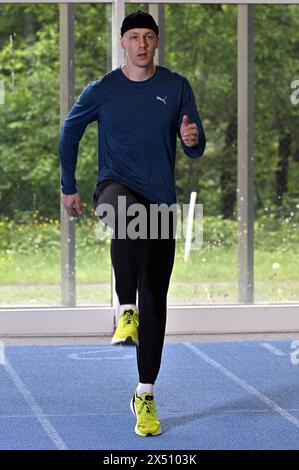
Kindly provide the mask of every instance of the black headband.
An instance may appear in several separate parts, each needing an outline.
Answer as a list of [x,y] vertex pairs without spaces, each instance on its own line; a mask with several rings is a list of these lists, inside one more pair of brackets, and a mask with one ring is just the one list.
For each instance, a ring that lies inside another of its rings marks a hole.
[[149,14],[140,10],[139,10],[124,18],[121,28],[121,37],[127,31],[134,28],[146,28],[151,29],[155,32],[158,37],[159,33],[159,29],[153,17]]

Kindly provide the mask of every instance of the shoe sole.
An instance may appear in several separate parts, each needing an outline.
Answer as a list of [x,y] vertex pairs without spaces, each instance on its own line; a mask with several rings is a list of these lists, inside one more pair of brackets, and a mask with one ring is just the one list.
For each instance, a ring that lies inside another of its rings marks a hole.
[[112,339],[111,342],[112,345],[124,345],[129,346],[138,345],[138,341],[133,341],[132,337],[128,336],[125,340],[123,339]]
[[[135,427],[134,429],[136,434],[140,436],[145,437],[156,436],[161,434],[161,427],[158,432],[154,433],[150,433],[144,434],[139,431],[136,423]],[[136,419],[137,419],[137,416],[134,403],[134,398],[133,396],[130,402],[130,407],[132,412]]]

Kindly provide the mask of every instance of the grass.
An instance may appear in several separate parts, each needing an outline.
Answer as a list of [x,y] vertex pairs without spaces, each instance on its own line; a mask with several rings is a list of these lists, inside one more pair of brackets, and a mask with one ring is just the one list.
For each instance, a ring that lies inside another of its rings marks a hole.
[[[0,306],[19,306],[60,305],[60,234],[58,221],[41,217],[36,210],[34,214],[23,215],[23,220],[4,218],[0,219]],[[177,241],[176,258],[169,291],[168,300],[170,304],[194,304],[237,303],[237,258],[236,223],[232,221],[224,221],[218,217],[204,217],[204,240],[202,248],[191,252],[188,261],[184,261],[184,241]],[[255,302],[263,302],[298,301],[299,297],[299,235],[294,220],[286,222],[286,219],[274,220],[267,216],[255,221],[255,245],[254,260]],[[95,235],[97,224],[96,220],[89,218],[77,224],[76,236],[77,257],[76,261],[77,305],[92,305],[111,304],[111,283],[110,240],[99,241]]]

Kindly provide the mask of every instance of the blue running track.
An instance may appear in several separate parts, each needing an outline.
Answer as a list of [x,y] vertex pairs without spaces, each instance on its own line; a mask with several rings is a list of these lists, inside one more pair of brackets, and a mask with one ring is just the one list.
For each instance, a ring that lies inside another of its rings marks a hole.
[[90,345],[46,345],[6,346],[4,360],[0,367],[0,449],[122,449],[172,449],[176,450],[227,449],[299,449],[299,364],[293,363],[294,352],[291,348],[291,341],[274,341],[268,342],[240,341],[215,343],[165,343],[160,373],[155,388],[156,402],[159,408],[157,413],[161,421],[162,434],[156,437],[142,438],[134,433],[135,419],[130,410],[129,403],[138,380],[135,347],[112,347],[108,344]]

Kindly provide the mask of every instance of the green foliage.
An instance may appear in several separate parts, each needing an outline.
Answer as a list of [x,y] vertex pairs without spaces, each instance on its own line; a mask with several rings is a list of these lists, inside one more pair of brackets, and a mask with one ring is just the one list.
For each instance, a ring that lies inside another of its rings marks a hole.
[[[32,211],[22,211],[14,210],[14,217],[0,216],[0,250],[13,252],[28,253],[39,251],[45,252],[53,249],[60,249],[60,230],[59,219],[42,215],[38,210]],[[292,211],[288,217],[278,218],[273,214],[266,213],[254,222],[254,240],[255,248],[263,249],[270,252],[280,249],[284,252],[299,243],[298,227],[299,223],[299,217]],[[222,219],[220,215],[215,216],[203,215],[203,250],[208,251],[221,247],[225,249],[237,246],[237,221]],[[76,221],[76,245],[79,251],[86,249],[91,251],[99,247],[104,247],[111,242],[106,239],[102,240],[97,237],[98,219],[93,215],[93,211],[85,208],[84,215]],[[184,250],[184,236],[177,240],[177,250]]]
[[[0,213],[13,217],[16,208],[22,211],[38,210],[46,217],[59,218],[60,175],[58,149],[60,125],[59,92],[59,4],[0,4],[0,78],[5,84],[5,105],[0,105]],[[218,222],[225,226],[223,219],[236,220],[237,158],[237,5],[165,4],[165,66],[186,76],[191,83],[207,137],[207,147],[204,155],[199,161],[190,159],[184,154],[178,140],[177,151],[176,182],[179,202],[188,202],[191,190],[198,191],[198,202],[205,204],[205,211],[211,216],[221,215]],[[297,57],[298,45],[299,7],[295,5],[254,5],[254,84],[255,88],[254,165],[255,184],[254,191],[256,217],[262,215],[266,207],[277,217],[286,217],[291,210],[297,212],[299,167],[299,141],[298,137],[299,107],[290,102],[290,84],[299,74]],[[77,4],[75,8],[75,47],[76,97],[89,81],[99,78],[111,69],[111,4]],[[83,200],[89,208],[97,174],[97,129],[94,122],[86,132],[80,145],[77,172],[78,185]],[[275,200],[280,143],[285,135],[290,135],[290,152],[288,156],[287,189],[283,196],[282,204],[277,207]],[[126,15],[139,8],[147,11],[149,4],[126,4]]]
[[[14,210],[14,217],[2,216],[0,219],[0,251],[11,253],[29,254],[40,252],[47,253],[53,250],[60,250],[60,224],[59,219],[48,217],[41,214],[36,210],[31,212]],[[77,221],[76,238],[76,246],[78,250],[95,250],[100,249],[111,243],[110,240],[99,240],[96,234],[98,221],[95,217],[91,217],[91,211]]]

